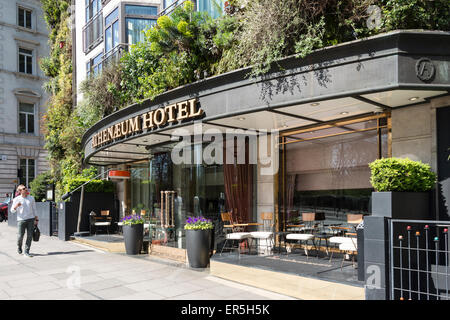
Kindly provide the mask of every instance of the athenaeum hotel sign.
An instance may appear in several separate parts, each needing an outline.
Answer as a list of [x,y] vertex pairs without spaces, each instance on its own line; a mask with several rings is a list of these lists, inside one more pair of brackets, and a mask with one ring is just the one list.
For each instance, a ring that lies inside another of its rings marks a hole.
[[96,148],[111,142],[133,134],[138,132],[154,130],[174,122],[180,122],[187,119],[192,119],[200,117],[205,112],[200,108],[198,108],[198,98],[193,99],[173,104],[147,112],[143,114],[127,119],[94,134],[92,140],[92,147]]

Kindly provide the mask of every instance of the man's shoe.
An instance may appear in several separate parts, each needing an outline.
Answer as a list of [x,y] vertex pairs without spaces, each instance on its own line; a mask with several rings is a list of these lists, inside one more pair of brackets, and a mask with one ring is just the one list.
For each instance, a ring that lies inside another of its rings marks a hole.
[[25,252],[24,255],[24,256],[28,257],[32,257],[32,254],[31,256],[29,252]]
[[20,248],[18,248],[18,254],[22,254],[22,249]]

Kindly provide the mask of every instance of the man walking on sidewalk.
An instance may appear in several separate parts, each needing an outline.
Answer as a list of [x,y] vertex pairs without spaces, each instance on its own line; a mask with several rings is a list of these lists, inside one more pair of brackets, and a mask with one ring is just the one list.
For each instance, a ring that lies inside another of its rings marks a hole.
[[19,185],[17,189],[19,193],[17,197],[13,199],[11,210],[12,213],[17,213],[18,237],[17,236],[18,252],[20,254],[22,254],[22,246],[25,230],[27,230],[27,236],[24,256],[31,257],[30,253],[29,253],[32,241],[34,226],[38,220],[35,201],[33,197],[28,194],[27,188],[23,185]]

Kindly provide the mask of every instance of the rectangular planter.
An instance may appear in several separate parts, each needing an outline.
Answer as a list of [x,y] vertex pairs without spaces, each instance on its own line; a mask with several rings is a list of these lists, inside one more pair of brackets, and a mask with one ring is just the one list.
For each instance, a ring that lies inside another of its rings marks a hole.
[[396,219],[424,220],[435,219],[431,209],[430,196],[430,192],[372,192],[372,216],[385,217]]

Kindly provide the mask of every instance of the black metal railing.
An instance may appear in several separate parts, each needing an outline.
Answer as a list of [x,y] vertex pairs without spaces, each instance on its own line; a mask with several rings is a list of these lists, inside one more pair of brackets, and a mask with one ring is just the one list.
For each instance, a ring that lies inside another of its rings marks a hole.
[[449,300],[449,281],[449,244],[448,229],[450,225],[450,221],[403,220],[391,219],[390,224],[390,297],[393,300]]

